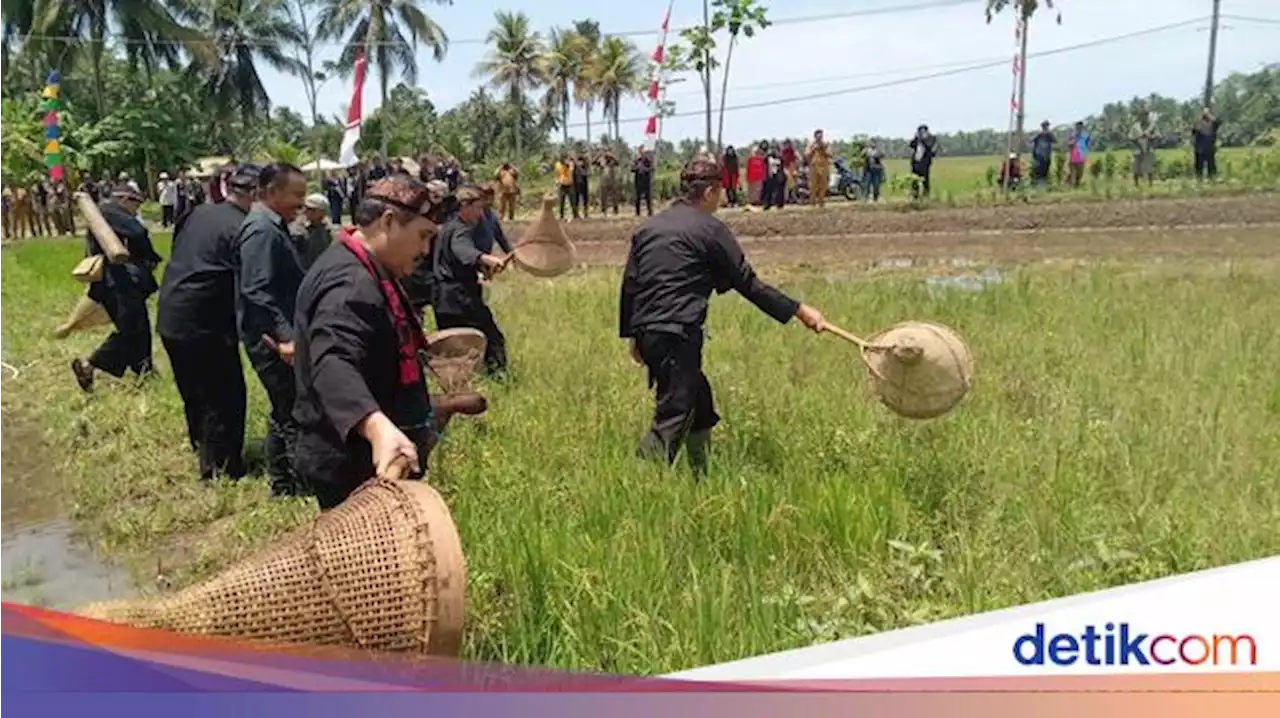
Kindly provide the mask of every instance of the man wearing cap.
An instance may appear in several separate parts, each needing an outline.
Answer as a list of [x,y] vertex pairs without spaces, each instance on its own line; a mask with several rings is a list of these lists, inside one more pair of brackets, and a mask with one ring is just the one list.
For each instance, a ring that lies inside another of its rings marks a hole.
[[162,211],[162,227],[168,228],[174,224],[176,217],[176,208],[178,200],[178,184],[171,180],[168,172],[161,172],[158,179],[157,191]]
[[280,162],[263,168],[259,175],[259,201],[249,212],[237,235],[238,263],[238,324],[240,338],[271,403],[265,450],[273,491],[278,494],[301,494],[306,488],[299,485],[291,465],[297,426],[291,415],[296,392],[292,368],[294,341],[292,324],[297,292],[304,274],[289,226],[304,204],[306,180],[301,168]]
[[[93,390],[95,370],[101,370],[120,379],[130,369],[139,377],[153,372],[152,358],[151,328],[145,300],[158,289],[153,272],[162,260],[153,247],[147,229],[136,216],[144,198],[129,185],[121,184],[112,191],[111,197],[99,206],[103,218],[129,252],[128,260],[120,263],[105,262],[100,280],[90,283],[88,297],[103,306],[116,329],[87,360],[79,358],[72,360],[71,367],[78,384],[86,393]],[[86,256],[105,254],[97,239],[90,230],[86,237]]]
[[323,511],[335,507],[369,477],[388,475],[393,464],[404,461],[411,476],[425,470],[427,457],[452,415],[483,413],[487,403],[476,393],[429,397],[421,360],[425,345],[421,324],[405,306],[408,299],[398,282],[414,272],[438,228],[425,216],[431,207],[424,184],[406,175],[395,175],[371,184],[358,209],[355,229],[341,231],[333,248],[320,257],[299,288],[295,320],[297,348],[295,364],[298,396],[294,413],[299,427],[297,471],[312,489]]
[[486,335],[485,368],[490,375],[499,376],[505,371],[507,362],[504,338],[483,298],[479,277],[481,273],[491,277],[505,266],[502,259],[481,249],[483,243],[484,193],[474,185],[465,185],[456,192],[458,211],[441,229],[434,246],[433,263],[435,284],[432,302],[438,329],[467,327],[479,330]]
[[318,193],[306,197],[302,214],[298,218],[290,227],[295,238],[301,266],[304,272],[308,270],[319,256],[332,243],[332,235],[328,220],[330,209],[329,199]]
[[710,385],[702,370],[703,331],[710,295],[733,289],[778,322],[785,323],[793,316],[817,333],[826,328],[821,313],[759,280],[730,229],[713,215],[722,200],[721,169],[715,159],[699,158],[686,165],[681,174],[681,194],[669,207],[645,221],[632,237],[620,295],[620,336],[629,341],[632,359],[648,368],[650,387],[655,389],[656,407],[652,425],[637,449],[638,455],[674,463],[682,444],[696,476],[705,474],[711,429],[718,423]]
[[172,256],[165,269],[158,300],[157,331],[171,363],[174,379],[183,402],[190,444],[198,454],[200,477],[210,479],[217,475],[238,479],[246,474],[243,457],[246,411],[246,391],[236,324],[236,238],[257,194],[258,170],[250,164],[235,167],[227,178],[225,202],[196,205],[180,217],[174,235]]

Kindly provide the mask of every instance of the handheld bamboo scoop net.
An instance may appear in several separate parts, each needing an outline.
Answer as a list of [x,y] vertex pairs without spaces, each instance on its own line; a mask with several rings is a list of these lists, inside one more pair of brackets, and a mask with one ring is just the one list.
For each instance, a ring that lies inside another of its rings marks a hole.
[[[399,651],[453,657],[459,652],[465,607],[466,565],[455,523],[439,494],[424,482],[375,477],[358,489],[343,503],[259,553],[203,583],[160,599],[99,603],[78,611],[89,618],[148,628],[276,643],[334,646],[382,651]],[[393,474],[403,477],[403,465]]]
[[447,394],[469,391],[476,369],[483,358],[487,343],[485,335],[481,331],[471,328],[456,328],[442,330],[426,336],[426,361],[428,368],[440,383],[442,391]]
[[971,352],[962,338],[948,327],[935,323],[911,321],[899,324],[864,340],[841,328],[828,324],[826,330],[859,347],[861,359],[867,367],[872,381],[872,388],[886,406],[901,416],[914,419],[931,419],[946,413],[963,398],[971,386],[974,370]]
[[559,276],[573,267],[576,262],[576,251],[554,215],[555,198],[550,195],[543,195],[542,208],[537,220],[529,226],[504,261],[515,265],[532,275],[547,278]]

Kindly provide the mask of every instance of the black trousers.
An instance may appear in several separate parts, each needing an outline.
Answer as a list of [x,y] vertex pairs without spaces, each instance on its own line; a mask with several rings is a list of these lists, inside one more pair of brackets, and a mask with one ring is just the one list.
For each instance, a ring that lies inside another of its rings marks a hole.
[[930,178],[931,172],[931,167],[917,168],[912,170],[916,178],[916,182],[913,189],[913,197],[917,199],[928,197],[931,192],[931,182]]
[[238,339],[233,335],[191,340],[180,340],[162,337],[162,343],[169,358],[175,382],[182,398],[190,442],[194,450],[198,453],[200,476],[206,479],[219,475],[239,480],[246,472],[243,455],[246,414],[246,389],[240,355]]
[[780,172],[766,179],[763,185],[762,196],[762,205],[766,210],[772,207],[782,208],[785,204],[786,196],[787,179],[785,173]]
[[718,424],[720,418],[715,409],[711,387],[702,369],[703,334],[700,328],[687,328],[685,334],[657,331],[642,331],[637,338],[638,347],[649,374],[649,386],[655,390],[655,410],[652,424],[637,450],[639,456],[664,458],[669,464],[674,462],[685,440],[690,434],[708,431]]
[[293,467],[299,428],[292,415],[296,394],[296,385],[292,367],[277,357],[273,356],[255,361],[255,370],[268,396],[271,406],[268,422],[268,430],[264,445],[265,458],[273,492],[278,495],[302,495],[310,493],[310,488],[301,484]]
[[640,216],[642,199],[645,205],[647,215],[652,217],[652,185],[650,176],[645,176],[643,179],[637,178],[634,183],[634,203],[636,216]]
[[168,227],[174,224],[176,216],[176,207],[173,205],[162,205],[162,227]]
[[559,199],[559,216],[561,220],[565,220],[566,210],[566,203],[572,204],[572,217],[578,218],[578,207],[576,198],[574,198],[574,189],[572,185],[558,185]]
[[1196,176],[1202,179],[1206,176],[1211,179],[1216,178],[1217,169],[1216,166],[1216,152],[1214,148],[1207,149],[1196,148],[1194,160]]
[[492,374],[504,371],[507,367],[507,357],[505,339],[488,307],[483,304],[464,312],[441,312],[438,308],[435,313],[438,330],[457,328],[472,328],[480,331],[486,336],[486,345],[484,363],[486,371]]
[[145,295],[132,283],[120,282],[94,298],[101,303],[116,328],[89,358],[89,365],[120,379],[128,369],[139,375],[152,371],[152,337]]
[[587,178],[574,179],[573,192],[573,205],[575,209],[575,217],[577,217],[578,208],[581,208],[581,217],[586,218],[589,214],[589,182]]

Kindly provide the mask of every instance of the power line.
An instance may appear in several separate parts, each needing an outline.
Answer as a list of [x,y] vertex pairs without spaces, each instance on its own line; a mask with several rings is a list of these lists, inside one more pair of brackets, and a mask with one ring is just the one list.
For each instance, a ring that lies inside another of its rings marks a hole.
[[[901,5],[805,16],[787,17],[770,20],[771,26],[780,26],[812,23],[879,15],[905,13],[956,6],[979,4],[985,0],[928,0],[908,5]],[[114,42],[122,45],[181,46],[218,45],[219,41],[215,39],[206,39],[186,41],[172,40],[137,40],[126,38],[103,37],[103,44]],[[30,33],[23,37],[24,42],[32,41],[94,44],[96,40],[70,35],[47,35]],[[646,37],[658,34],[658,30],[646,29],[611,32],[602,32],[602,36],[631,37]],[[486,45],[488,40],[482,37],[450,39],[448,45]],[[277,46],[277,42],[262,41],[235,43],[242,46]],[[316,47],[345,47],[347,43],[339,41],[316,42]],[[672,32],[677,33],[687,29],[694,29],[702,26],[691,26],[672,28]],[[393,43],[369,43],[376,46]]]
[[1229,14],[1222,14],[1221,18],[1244,22],[1249,22],[1263,24],[1271,24],[1280,25],[1280,18],[1269,18],[1250,16],[1245,16]]
[[[948,70],[878,83],[819,93],[781,98],[726,107],[725,112],[746,109],[754,109],[798,102],[804,102],[913,83],[1008,65],[1008,59],[978,63]],[[1028,54],[1028,58],[1049,56],[1086,49],[1203,23],[1209,17],[1205,16],[1189,20],[1178,22],[1045,51]],[[692,110],[668,115],[664,119],[674,117],[701,116],[706,110]],[[649,117],[619,119],[619,124],[630,124],[647,122]],[[568,123],[570,127],[586,126],[585,122]]]

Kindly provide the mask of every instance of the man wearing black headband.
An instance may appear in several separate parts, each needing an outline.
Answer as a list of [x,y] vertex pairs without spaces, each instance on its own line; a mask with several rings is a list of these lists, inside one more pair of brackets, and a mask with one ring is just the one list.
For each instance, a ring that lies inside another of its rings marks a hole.
[[687,458],[696,475],[705,474],[711,429],[718,423],[710,385],[702,370],[703,330],[711,292],[724,293],[732,288],[778,322],[785,323],[794,316],[816,333],[824,330],[822,314],[760,281],[728,226],[713,216],[721,201],[721,168],[714,159],[698,158],[685,167],[681,175],[681,195],[671,206],[644,222],[632,238],[620,296],[620,336],[630,341],[632,359],[648,368],[650,388],[655,388],[656,407],[651,429],[642,440],[636,453],[674,463],[682,444],[687,448]]
[[238,233],[238,321],[240,338],[271,403],[265,449],[268,472],[276,494],[304,494],[306,487],[299,485],[292,467],[293,449],[297,431],[292,412],[296,393],[292,366],[294,346],[293,319],[297,292],[304,274],[289,227],[303,206],[307,179],[298,167],[286,164],[273,164],[262,169],[259,176],[259,202],[251,209]]
[[429,207],[426,187],[405,174],[372,183],[358,208],[355,231],[341,231],[332,248],[321,255],[302,283],[297,297],[295,365],[298,397],[294,412],[299,428],[296,467],[300,477],[311,487],[323,511],[338,505],[363,482],[376,475],[387,475],[395,462],[405,462],[411,474],[420,472],[446,423],[454,413],[478,414],[486,409],[484,399],[472,393],[429,398],[419,352],[426,349],[421,324],[407,306],[409,300],[398,281],[408,277],[426,253],[437,228],[425,215]]
[[[128,260],[118,264],[106,262],[100,279],[90,284],[88,297],[103,306],[116,329],[87,360],[79,358],[73,360],[71,366],[79,386],[86,392],[93,391],[94,371],[99,369],[120,379],[128,369],[140,376],[152,373],[151,328],[145,300],[158,289],[153,272],[162,259],[155,251],[146,228],[136,216],[144,198],[129,185],[120,184],[99,208],[104,219],[129,252]],[[91,230],[86,237],[86,255],[91,256],[105,254]]]
[[435,284],[432,304],[438,329],[461,328],[475,328],[486,335],[485,368],[490,375],[497,377],[505,372],[507,363],[505,339],[484,300],[479,278],[481,273],[489,277],[504,268],[503,260],[483,249],[485,235],[482,227],[485,205],[483,191],[474,186],[467,185],[459,188],[456,194],[458,206],[457,214],[442,227],[433,249],[433,263]]
[[222,203],[197,205],[184,214],[176,227],[171,258],[165,270],[159,294],[157,328],[172,368],[174,379],[183,400],[190,445],[198,453],[200,477],[210,479],[216,474],[237,479],[245,474],[243,456],[246,410],[246,391],[236,325],[236,243],[238,232],[256,197],[258,170],[251,165],[240,165],[230,173],[225,183],[228,192]]

